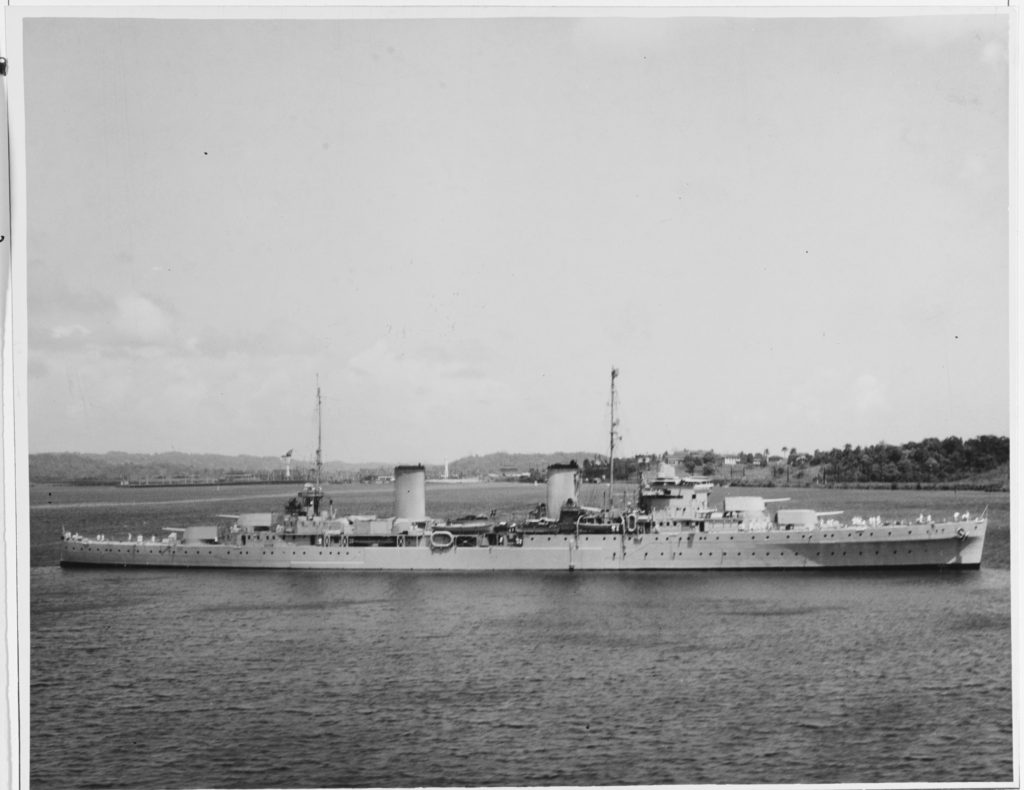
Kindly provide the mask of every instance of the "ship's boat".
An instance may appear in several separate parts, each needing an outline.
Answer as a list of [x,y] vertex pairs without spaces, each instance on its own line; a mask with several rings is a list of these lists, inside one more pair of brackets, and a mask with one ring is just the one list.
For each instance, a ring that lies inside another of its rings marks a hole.
[[580,501],[581,474],[576,463],[551,465],[547,473],[547,499],[523,521],[473,514],[448,521],[426,517],[424,466],[399,466],[394,474],[394,516],[338,515],[331,504],[324,509],[318,448],[316,481],[305,484],[280,512],[233,515],[226,526],[195,525],[171,529],[168,535],[121,539],[65,533],[61,544],[60,565],[439,571],[536,570],[680,570],[899,567],[980,567],[987,524],[986,514],[956,513],[950,518],[936,520],[923,514],[913,520],[856,517],[842,522],[838,511],[773,507],[787,500],[748,496],[726,496],[720,508],[710,506],[711,481],[698,477],[679,477],[669,464],[643,474],[634,503],[620,507],[586,507]]

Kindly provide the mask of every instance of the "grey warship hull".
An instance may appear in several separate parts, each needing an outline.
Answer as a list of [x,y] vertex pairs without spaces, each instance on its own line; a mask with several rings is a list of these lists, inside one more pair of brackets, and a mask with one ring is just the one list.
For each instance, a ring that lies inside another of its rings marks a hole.
[[977,568],[981,562],[987,519],[928,524],[888,524],[867,528],[817,528],[809,530],[732,530],[634,534],[524,534],[521,545],[434,545],[430,537],[406,538],[403,545],[348,545],[344,539],[332,545],[304,545],[277,540],[247,545],[223,544],[197,545],[67,538],[62,544],[61,566],[105,565],[142,567],[421,571],[596,571],[938,567]]

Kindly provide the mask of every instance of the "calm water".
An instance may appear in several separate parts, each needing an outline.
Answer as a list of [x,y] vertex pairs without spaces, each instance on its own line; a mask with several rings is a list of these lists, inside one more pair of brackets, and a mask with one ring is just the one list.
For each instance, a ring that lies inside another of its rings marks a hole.
[[[59,530],[159,532],[163,524],[201,523],[220,513],[269,509],[287,498],[288,489],[36,489],[32,490],[31,649],[31,776],[33,788],[502,785],[796,782],[1011,781],[1009,508],[1007,494],[772,491],[826,509],[902,515],[991,507],[983,568],[972,572],[777,572],[453,574],[63,569],[55,566]],[[427,488],[429,510],[438,516],[491,509],[523,510],[543,498],[543,488],[510,485]],[[377,487],[347,487],[330,492],[342,511],[389,513],[391,492]]]

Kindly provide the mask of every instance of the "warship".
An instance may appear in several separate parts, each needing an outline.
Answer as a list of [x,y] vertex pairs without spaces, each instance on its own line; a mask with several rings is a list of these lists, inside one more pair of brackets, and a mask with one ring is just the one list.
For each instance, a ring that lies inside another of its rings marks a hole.
[[[90,538],[64,530],[60,554],[61,566],[83,566],[410,571],[595,571],[950,567],[979,568],[987,525],[986,514],[957,513],[940,520],[922,514],[912,520],[877,516],[840,520],[841,512],[779,507],[785,500],[751,496],[725,496],[720,508],[709,505],[710,479],[678,475],[670,464],[642,474],[634,502],[620,507],[586,507],[580,501],[582,474],[576,463],[550,465],[547,472],[546,500],[519,521],[484,515],[438,520],[426,515],[426,477],[423,465],[399,466],[394,469],[394,515],[340,515],[324,502],[317,388],[318,435],[315,480],[304,485],[279,513],[250,513],[230,517],[230,524],[172,527],[167,536],[110,538],[102,534]],[[618,370],[612,369],[610,458],[614,458],[616,437],[615,382]]]

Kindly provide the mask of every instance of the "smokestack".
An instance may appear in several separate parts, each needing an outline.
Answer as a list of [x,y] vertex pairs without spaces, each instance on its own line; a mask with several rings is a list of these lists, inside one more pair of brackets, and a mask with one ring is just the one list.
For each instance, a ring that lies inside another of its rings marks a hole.
[[547,486],[547,517],[554,520],[559,519],[563,505],[569,500],[578,505],[581,474],[578,465],[574,461],[568,464],[554,464],[548,467]]
[[415,521],[422,521],[426,520],[425,507],[425,468],[421,465],[401,466],[395,467],[394,476],[395,517]]

